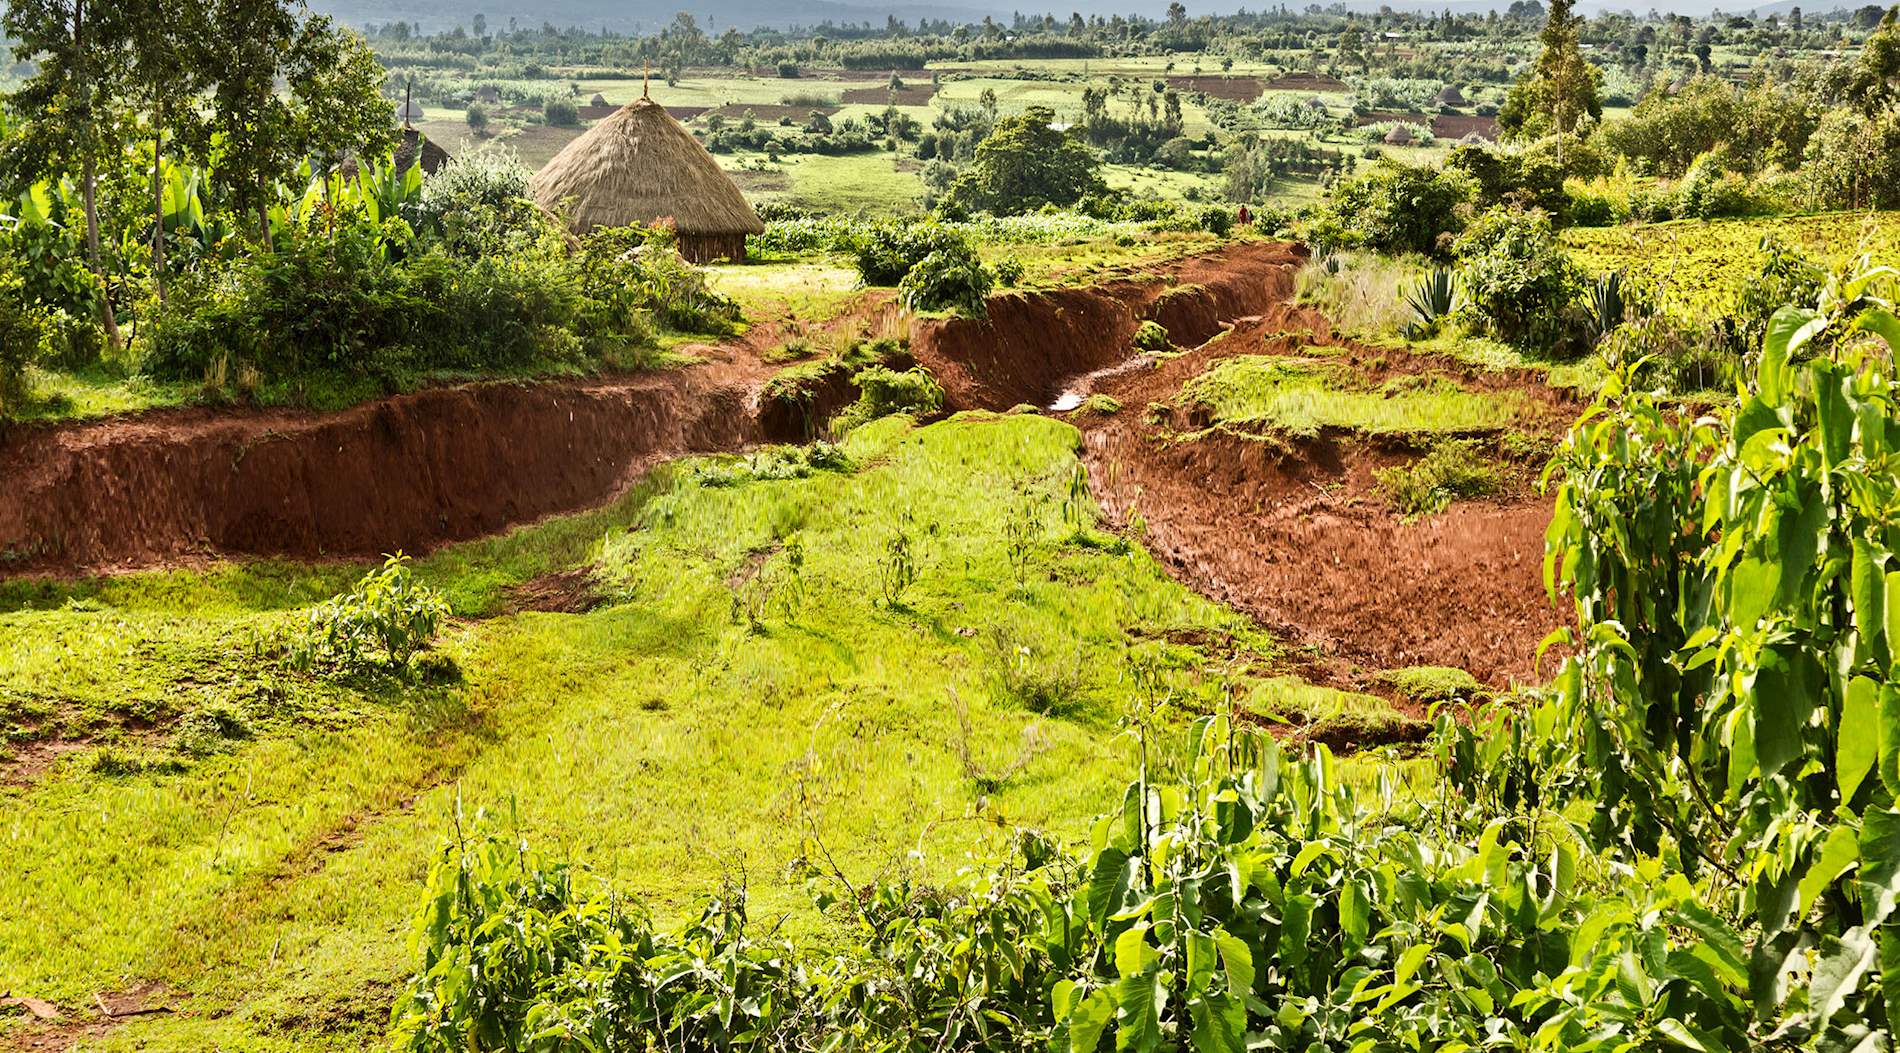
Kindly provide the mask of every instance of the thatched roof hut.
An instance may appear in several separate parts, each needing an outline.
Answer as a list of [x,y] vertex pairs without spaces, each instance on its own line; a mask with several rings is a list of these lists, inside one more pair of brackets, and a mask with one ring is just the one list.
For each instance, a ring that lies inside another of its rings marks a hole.
[[1396,145],[1400,146],[1413,144],[1414,138],[1412,134],[1404,124],[1396,124],[1386,134],[1383,141],[1388,145]]
[[665,224],[677,230],[680,253],[695,262],[745,258],[745,235],[763,232],[764,226],[739,190],[704,147],[659,104],[643,96],[602,120],[566,146],[534,176],[531,186],[537,201],[545,208],[567,214],[571,228],[581,233],[599,227]]
[[1455,86],[1447,85],[1435,95],[1435,104],[1441,107],[1460,108],[1467,106],[1468,102],[1462,94]]
[[606,106],[609,104],[603,94],[597,93],[591,99],[590,105],[598,107]]
[[444,149],[413,128],[405,128],[401,134],[401,139],[394,153],[393,162],[396,171],[402,172],[419,162],[424,175],[432,175],[449,162],[450,157]]

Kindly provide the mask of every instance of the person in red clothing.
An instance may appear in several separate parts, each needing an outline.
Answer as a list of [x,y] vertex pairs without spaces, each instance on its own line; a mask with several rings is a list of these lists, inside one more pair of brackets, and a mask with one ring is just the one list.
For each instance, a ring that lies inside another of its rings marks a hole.
[[1245,204],[1239,206],[1237,217],[1237,223],[1244,226],[1251,224],[1252,218],[1249,210]]

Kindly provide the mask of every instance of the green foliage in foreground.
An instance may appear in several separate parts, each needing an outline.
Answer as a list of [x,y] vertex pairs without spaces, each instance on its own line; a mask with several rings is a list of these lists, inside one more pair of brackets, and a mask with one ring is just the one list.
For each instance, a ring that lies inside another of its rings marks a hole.
[[1469,392],[1447,377],[1419,375],[1396,378],[1381,388],[1359,387],[1347,366],[1318,360],[1251,355],[1226,358],[1184,386],[1182,397],[1210,413],[1214,424],[1247,434],[1313,436],[1330,427],[1373,434],[1473,432],[1502,427],[1509,423],[1516,408],[1513,398]]
[[970,246],[959,245],[933,252],[921,259],[906,273],[899,286],[902,300],[907,308],[918,311],[954,311],[973,317],[984,317],[987,313],[987,298],[995,282],[995,275]]
[[[1077,431],[1045,417],[980,415],[919,427],[892,417],[853,430],[842,449],[698,460],[666,470],[611,507],[442,550],[411,563],[416,582],[442,590],[454,610],[435,648],[463,670],[452,686],[379,677],[372,696],[347,679],[300,675],[257,649],[364,574],[364,565],[252,563],[76,582],[0,582],[0,705],[48,706],[56,728],[67,710],[126,704],[162,730],[200,710],[234,710],[252,729],[217,752],[141,772],[95,772],[82,751],[25,786],[0,786],[0,903],[0,972],[10,988],[77,1010],[133,981],[152,981],[189,996],[178,1013],[124,1019],[103,1045],[168,1053],[360,1050],[375,1042],[411,963],[405,923],[456,808],[520,811],[520,836],[581,858],[619,889],[637,889],[660,924],[673,925],[730,866],[748,870],[753,916],[803,934],[823,926],[787,868],[820,838],[848,874],[914,872],[921,883],[947,880],[972,842],[991,843],[996,816],[1071,838],[1127,777],[1127,757],[1110,745],[1114,715],[1139,693],[1128,670],[1140,664],[1169,686],[1182,710],[1201,710],[1230,686],[1252,708],[1322,719],[1349,700],[1299,684],[1255,678],[1278,651],[1250,622],[1174,583],[1144,550],[1090,528],[1096,511],[1076,482]],[[526,612],[519,586],[571,571],[599,598],[586,614]],[[879,595],[888,544],[905,533],[914,577],[893,607]]]
[[303,630],[291,651],[302,666],[331,665],[347,670],[366,670],[386,664],[406,673],[417,653],[430,644],[450,610],[442,592],[416,582],[406,557],[400,552],[386,558],[383,566],[365,575],[351,590],[309,611]]
[[1758,1015],[1786,1015],[1781,1037],[1822,1049],[1885,1048],[1900,996],[1900,682],[1894,662],[1900,654],[1900,454],[1893,355],[1900,350],[1900,318],[1881,294],[1894,272],[1866,270],[1830,281],[1816,309],[1784,307],[1769,322],[1754,384],[1720,415],[1690,420],[1616,378],[1599,406],[1580,423],[1554,465],[1558,485],[1546,578],[1575,596],[1582,634],[1557,680],[1565,726],[1580,729],[1576,740],[1552,743],[1535,779],[1577,783],[1571,791],[1592,802],[1594,837],[1634,853],[1659,853],[1702,885],[1709,908],[1752,925],[1748,968]]
[[[1117,809],[1095,821],[1088,853],[1072,858],[1030,831],[1017,831],[1015,858],[940,887],[905,882],[856,887],[841,873],[814,866],[811,885],[846,932],[825,952],[806,951],[750,926],[742,896],[729,889],[683,930],[657,930],[627,901],[491,837],[447,846],[415,923],[422,964],[394,1014],[395,1045],[417,1051],[505,1048],[543,1051],[666,1048],[747,1050],[1053,1050],[1059,1053],[1266,1050],[1642,1049],[1674,1042],[1738,1049],[1746,1039],[1746,965],[1739,936],[1697,902],[1694,885],[1652,861],[1629,869],[1592,858],[1561,818],[1484,808],[1452,791],[1434,800],[1384,773],[1370,788],[1346,785],[1324,747],[1302,761],[1287,760],[1270,738],[1215,717],[1198,722],[1180,757],[1143,763]],[[1482,747],[1448,721],[1441,727],[1448,770]]]
[[1179,763],[1153,749],[1147,721],[1166,693],[1139,698],[1127,722],[1140,746],[1135,778],[1077,858],[1020,829],[1009,862],[971,869],[950,885],[856,883],[822,863],[810,871],[821,902],[846,931],[819,950],[751,930],[741,896],[723,895],[684,931],[656,930],[608,891],[577,888],[567,871],[481,841],[446,848],[415,926],[422,959],[392,1023],[399,1048],[878,1050],[1048,1049],[1057,1053],[1289,1050],[1383,1053],[1416,1050],[1881,1050],[1890,1048],[1900,967],[1900,642],[1894,354],[1900,351],[1900,320],[1878,289],[1893,273],[1869,271],[1829,284],[1817,309],[1783,308],[1770,322],[1755,387],[1723,416],[1690,421],[1616,381],[1559,453],[1548,578],[1575,596],[1581,631],[1549,697],[1439,717],[1431,743],[1440,778],[1423,794],[1382,771],[1371,787],[1339,779],[1324,748],[1297,763],[1218,713],[1199,722]]

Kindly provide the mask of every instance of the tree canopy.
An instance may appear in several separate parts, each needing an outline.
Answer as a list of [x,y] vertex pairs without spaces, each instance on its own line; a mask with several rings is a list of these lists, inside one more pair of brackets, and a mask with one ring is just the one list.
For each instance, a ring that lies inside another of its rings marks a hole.
[[1583,58],[1580,39],[1583,18],[1572,14],[1572,0],[1552,0],[1544,30],[1540,35],[1542,50],[1533,64],[1514,84],[1498,114],[1501,129],[1511,135],[1536,139],[1552,132],[1569,133],[1586,117],[1600,121],[1603,111],[1596,84],[1601,71]]
[[952,187],[951,200],[963,209],[1001,214],[1021,213],[1049,204],[1068,206],[1087,194],[1107,189],[1100,176],[1101,160],[1076,131],[1053,128],[1054,114],[1048,107],[1031,106],[1018,116],[998,120],[990,136],[976,148],[973,162]]

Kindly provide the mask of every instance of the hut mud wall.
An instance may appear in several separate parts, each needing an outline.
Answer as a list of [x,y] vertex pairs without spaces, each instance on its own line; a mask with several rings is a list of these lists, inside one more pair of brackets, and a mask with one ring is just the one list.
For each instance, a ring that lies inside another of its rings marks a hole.
[[701,264],[716,262],[723,259],[742,263],[746,257],[746,235],[741,233],[701,234],[682,234],[678,238],[678,247],[681,254],[692,263]]

